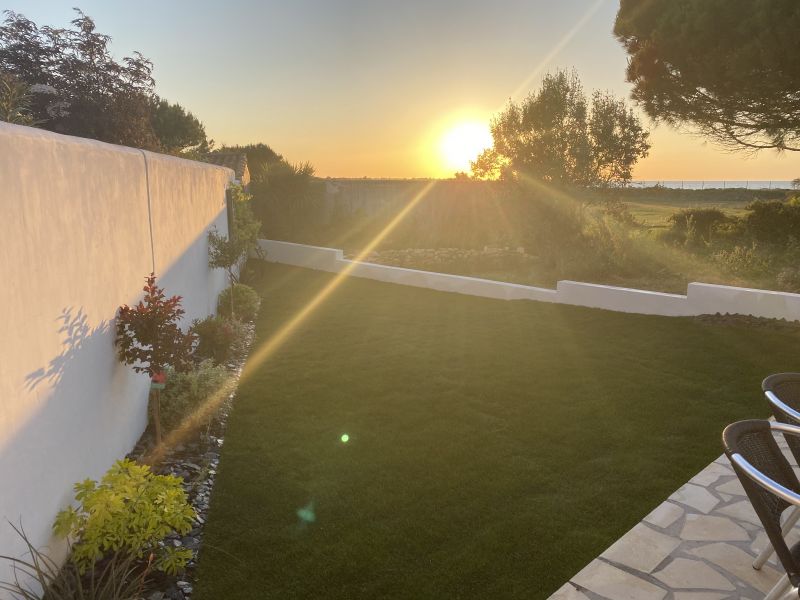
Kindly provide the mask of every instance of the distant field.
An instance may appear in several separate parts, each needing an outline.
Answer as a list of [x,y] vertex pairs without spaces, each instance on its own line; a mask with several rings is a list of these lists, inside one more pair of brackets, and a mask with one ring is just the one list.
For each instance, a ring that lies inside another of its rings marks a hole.
[[666,227],[669,216],[682,209],[689,208],[717,208],[732,216],[738,216],[745,213],[744,207],[750,202],[742,200],[735,200],[719,202],[701,202],[686,200],[664,198],[652,201],[626,202],[631,213],[639,221],[651,227]]
[[721,190],[717,189],[699,190],[661,189],[649,188],[641,190],[629,189],[623,191],[621,199],[627,204],[632,214],[641,222],[652,227],[665,227],[670,215],[682,209],[691,208],[717,208],[732,216],[744,214],[746,205],[755,200],[776,200],[785,198],[788,192],[784,190],[756,190],[734,189]]

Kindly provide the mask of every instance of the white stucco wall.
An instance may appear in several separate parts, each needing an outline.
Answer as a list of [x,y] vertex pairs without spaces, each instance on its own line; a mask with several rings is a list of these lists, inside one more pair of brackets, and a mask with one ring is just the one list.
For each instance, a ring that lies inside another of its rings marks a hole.
[[[97,478],[118,458],[130,451],[146,425],[148,379],[117,362],[113,341],[113,319],[120,304],[138,301],[145,276],[153,269],[152,244],[159,283],[171,294],[182,294],[188,320],[212,313],[218,292],[225,287],[224,273],[207,268],[207,231],[214,222],[226,233],[225,190],[234,172],[222,168],[113,145],[0,123],[0,205],[3,227],[0,256],[0,518],[0,554],[18,554],[23,549],[7,522],[21,523],[35,544],[49,544],[57,556],[64,548],[49,536],[54,515],[72,499],[72,484],[87,477]],[[144,153],[148,163],[151,204],[149,208]],[[8,575],[6,568],[0,566],[0,580]],[[150,210],[153,216],[153,239],[150,232]]]
[[371,263],[357,263],[343,258],[341,250],[270,240],[261,240],[260,245],[268,261],[340,273],[387,282],[471,295],[511,300],[522,299],[561,303],[623,312],[669,316],[687,316],[718,313],[739,314],[800,321],[800,294],[796,294],[699,283],[689,283],[687,295],[674,294],[570,281],[559,281],[555,290],[463,276],[409,269]]

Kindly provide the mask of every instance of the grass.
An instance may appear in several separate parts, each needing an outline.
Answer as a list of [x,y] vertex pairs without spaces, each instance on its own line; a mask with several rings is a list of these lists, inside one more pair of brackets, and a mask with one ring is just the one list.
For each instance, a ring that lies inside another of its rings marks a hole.
[[683,209],[694,208],[717,208],[731,216],[741,216],[747,213],[745,207],[751,200],[737,200],[710,202],[701,202],[671,198],[654,198],[650,200],[631,201],[626,203],[631,214],[641,223],[650,227],[662,228],[668,226],[668,219],[675,213]]
[[[267,362],[247,365],[229,424],[198,571],[197,599],[428,599],[545,598],[720,453],[720,432],[725,424],[741,418],[767,416],[759,381],[769,373],[796,368],[797,335],[793,333],[709,324],[694,319],[642,316],[526,301],[505,302],[352,279],[338,288]],[[252,282],[264,297],[256,344],[264,342],[328,282],[332,275],[289,267],[259,264]]]

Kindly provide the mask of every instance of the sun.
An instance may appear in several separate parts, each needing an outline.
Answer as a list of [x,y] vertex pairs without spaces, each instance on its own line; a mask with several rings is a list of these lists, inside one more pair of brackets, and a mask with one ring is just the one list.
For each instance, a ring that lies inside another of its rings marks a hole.
[[475,160],[482,151],[492,146],[492,137],[489,127],[484,123],[476,121],[469,121],[456,124],[445,132],[441,139],[439,148],[444,167],[449,171],[470,171],[470,162]]

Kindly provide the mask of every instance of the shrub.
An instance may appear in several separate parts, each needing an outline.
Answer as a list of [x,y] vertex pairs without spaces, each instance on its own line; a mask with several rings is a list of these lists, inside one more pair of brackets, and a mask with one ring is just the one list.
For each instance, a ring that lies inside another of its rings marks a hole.
[[800,231],[800,206],[793,202],[768,201],[756,201],[747,205],[748,214],[743,219],[745,231],[751,238],[763,243],[783,245]]
[[204,401],[220,391],[231,378],[228,372],[224,366],[215,366],[211,360],[205,360],[194,369],[186,372],[170,372],[165,387],[161,395],[162,411],[162,422],[167,430],[175,429],[188,415],[193,413]]
[[71,506],[59,512],[53,528],[57,535],[77,540],[72,547],[71,559],[82,574],[94,566],[97,561],[113,553],[140,558],[153,554],[155,568],[171,574],[179,572],[192,556],[191,550],[158,544],[168,535],[174,532],[185,534],[191,530],[195,512],[188,502],[179,477],[152,474],[148,466],[125,459],[116,462],[99,482],[88,479],[74,485],[77,509]]
[[231,317],[231,292],[233,295],[233,302],[235,317],[243,321],[248,322],[253,321],[257,314],[261,304],[261,299],[257,292],[251,287],[240,283],[236,283],[232,287],[228,287],[220,293],[217,306],[218,314],[225,317]]
[[681,209],[669,217],[670,228],[669,237],[678,242],[691,246],[698,246],[704,243],[709,243],[714,232],[730,219],[722,211],[716,208],[703,209],[697,208]]
[[763,275],[770,267],[770,257],[762,252],[757,243],[753,242],[750,246],[746,246],[738,245],[729,250],[722,250],[714,254],[714,257],[718,263],[731,273],[739,275]]
[[796,293],[800,292],[800,268],[794,267],[786,267],[779,272],[776,279],[779,289],[790,292]]
[[211,316],[201,320],[196,320],[191,327],[198,340],[194,353],[197,360],[211,360],[217,364],[227,364],[232,360],[244,355],[247,332],[242,323],[238,321],[217,316]]

